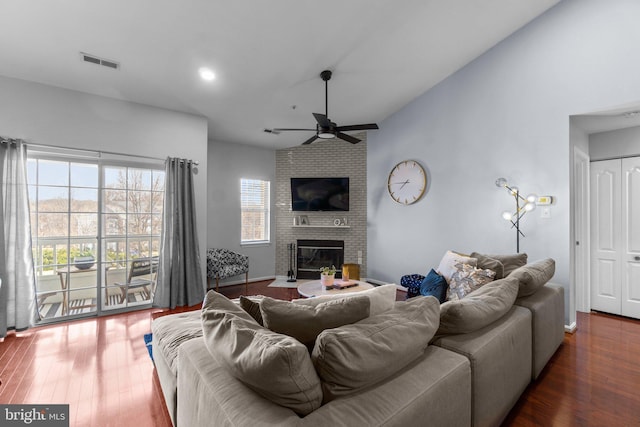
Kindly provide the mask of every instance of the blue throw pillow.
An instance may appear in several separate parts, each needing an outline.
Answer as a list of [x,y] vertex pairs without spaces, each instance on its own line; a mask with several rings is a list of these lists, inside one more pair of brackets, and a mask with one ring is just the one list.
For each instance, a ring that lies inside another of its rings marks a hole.
[[400,285],[407,288],[407,292],[406,299],[409,299],[416,296],[420,295],[420,286],[425,277],[419,274],[412,274],[408,275],[405,275],[401,277]]
[[434,296],[442,303],[446,302],[446,297],[447,283],[445,278],[436,273],[435,270],[431,269],[428,275],[425,277],[420,286],[420,294],[424,296]]

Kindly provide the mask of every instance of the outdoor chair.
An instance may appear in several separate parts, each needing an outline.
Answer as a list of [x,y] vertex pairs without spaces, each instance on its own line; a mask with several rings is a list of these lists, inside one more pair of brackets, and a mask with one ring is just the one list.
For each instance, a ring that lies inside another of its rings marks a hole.
[[138,259],[131,261],[130,269],[126,283],[115,283],[115,285],[119,287],[122,294],[121,296],[120,303],[121,304],[127,300],[130,292],[142,288],[148,297],[148,299],[152,299],[152,293],[154,289],[155,285],[158,267],[158,257],[154,257],[150,259]]
[[217,293],[219,290],[219,280],[238,275],[245,274],[245,293],[248,293],[248,282],[249,260],[247,255],[240,254],[227,249],[217,248],[210,248],[207,252],[207,289],[211,289],[211,278],[215,278],[216,284],[215,288]]

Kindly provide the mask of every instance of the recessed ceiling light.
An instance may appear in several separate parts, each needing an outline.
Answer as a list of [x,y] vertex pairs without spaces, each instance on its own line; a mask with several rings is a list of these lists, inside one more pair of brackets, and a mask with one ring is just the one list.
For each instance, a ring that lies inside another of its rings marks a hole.
[[201,67],[199,70],[200,77],[204,80],[207,81],[213,81],[216,77],[214,72],[210,69],[205,67]]

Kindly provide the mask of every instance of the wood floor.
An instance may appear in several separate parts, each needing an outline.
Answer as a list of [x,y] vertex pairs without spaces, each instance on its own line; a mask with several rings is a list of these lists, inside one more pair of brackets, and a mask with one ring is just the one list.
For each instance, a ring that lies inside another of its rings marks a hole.
[[[23,333],[11,334],[0,343],[0,403],[16,403],[41,404],[70,403],[70,425],[79,427],[98,426],[171,426],[155,371],[143,341],[143,334],[150,332],[151,319],[166,314],[198,307],[170,311],[153,309],[36,328]],[[508,416],[503,426],[640,426],[640,321],[605,315],[578,313],[576,334],[565,336],[564,343],[536,382],[532,383]],[[268,281],[250,284],[250,292],[285,299],[291,298],[288,289],[267,287]],[[244,286],[223,287],[222,292],[232,298],[241,295]]]

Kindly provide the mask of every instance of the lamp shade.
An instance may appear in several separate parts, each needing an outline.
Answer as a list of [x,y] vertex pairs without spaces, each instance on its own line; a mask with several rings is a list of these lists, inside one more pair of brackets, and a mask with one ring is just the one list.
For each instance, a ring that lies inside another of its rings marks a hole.
[[507,184],[507,180],[504,178],[499,178],[495,181],[495,185],[498,187],[505,187]]

